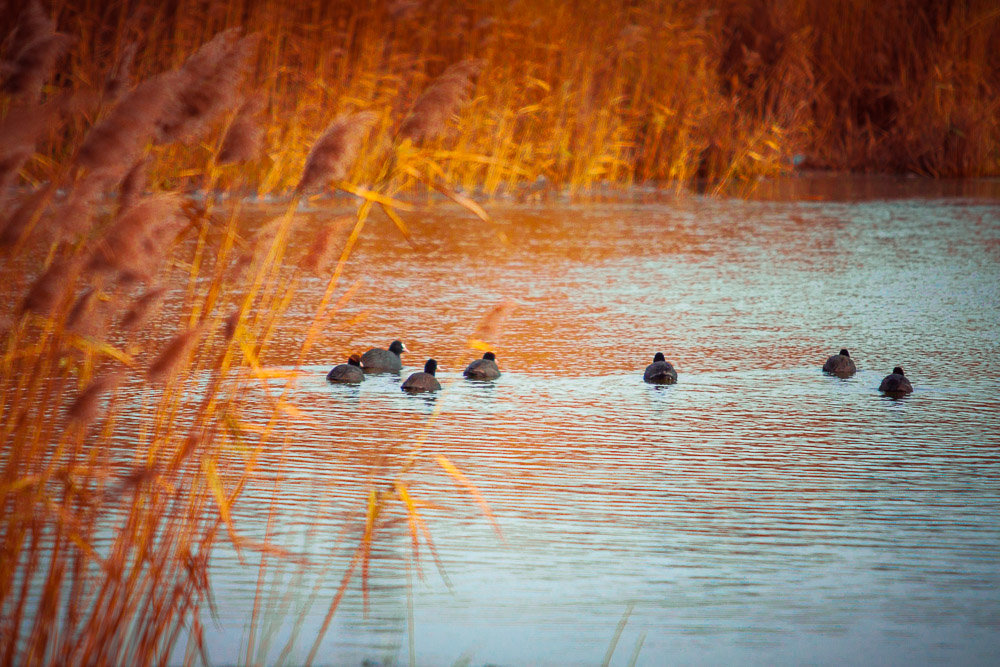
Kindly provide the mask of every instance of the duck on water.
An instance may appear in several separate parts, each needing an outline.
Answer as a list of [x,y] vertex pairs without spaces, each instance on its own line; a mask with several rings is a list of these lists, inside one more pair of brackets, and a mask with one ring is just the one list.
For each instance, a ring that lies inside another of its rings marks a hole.
[[822,370],[826,373],[838,376],[844,378],[852,376],[857,370],[856,366],[847,349],[841,349],[839,354],[830,356],[824,364]]
[[440,390],[441,386],[435,376],[437,365],[436,359],[428,359],[424,367],[424,371],[411,374],[401,385],[401,389],[406,392],[414,393],[423,392],[431,392]]
[[364,373],[399,373],[402,369],[401,353],[408,351],[404,344],[398,340],[393,340],[388,349],[373,348],[365,352],[361,357],[361,365]]
[[361,357],[356,354],[352,354],[349,358],[347,363],[338,365],[329,371],[326,378],[328,382],[340,384],[354,384],[361,383],[364,379],[364,372],[361,366]]
[[913,392],[913,388],[908,378],[906,377],[902,368],[898,366],[893,369],[892,373],[886,376],[882,381],[878,389],[887,395],[895,397],[900,397]]
[[475,380],[493,380],[500,377],[501,373],[496,362],[496,358],[494,352],[486,352],[481,359],[475,360],[468,365],[463,374],[467,378]]
[[646,367],[643,377],[644,382],[652,384],[674,384],[677,380],[677,373],[672,364],[666,361],[664,354],[659,352],[654,355],[653,363]]

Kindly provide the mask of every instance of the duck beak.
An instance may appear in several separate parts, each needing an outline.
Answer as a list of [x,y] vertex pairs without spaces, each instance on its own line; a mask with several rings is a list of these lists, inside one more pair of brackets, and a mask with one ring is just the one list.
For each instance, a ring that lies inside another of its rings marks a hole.
[[407,352],[411,351],[404,345],[406,344],[402,344],[402,350],[403,352]]

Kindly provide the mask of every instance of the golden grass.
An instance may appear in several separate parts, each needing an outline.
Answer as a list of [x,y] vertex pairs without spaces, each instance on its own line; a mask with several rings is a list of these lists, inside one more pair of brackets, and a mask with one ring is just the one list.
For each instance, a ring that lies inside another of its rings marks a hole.
[[[415,159],[431,159],[440,166],[439,180],[469,190],[518,196],[541,183],[580,192],[598,185],[740,183],[790,168],[794,161],[817,167],[974,176],[1000,174],[1000,75],[991,63],[1000,43],[1000,10],[987,0],[948,4],[903,0],[874,4],[845,0],[771,4],[762,0],[719,0],[708,5],[678,1],[611,2],[413,3],[285,3],[244,0],[215,3],[130,4],[127,8],[99,0],[55,1],[28,32],[50,35],[57,29],[75,39],[45,95],[103,85],[103,97],[66,119],[66,131],[49,137],[27,172],[45,181],[95,117],[121,129],[121,137],[95,135],[91,142],[108,147],[95,153],[134,154],[140,149],[126,128],[144,123],[139,101],[152,108],[165,88],[179,87],[177,102],[158,127],[159,138],[183,139],[163,147],[152,181],[169,186],[202,186],[229,121],[242,133],[245,121],[213,116],[212,105],[234,114],[244,94],[261,96],[262,153],[244,151],[240,170],[223,170],[212,183],[274,193],[292,191],[313,141],[337,113],[374,112],[377,117],[352,166],[351,180],[376,181],[392,138],[411,137]],[[131,80],[146,80],[163,76],[128,105],[111,106]],[[19,40],[11,39],[5,53],[11,72],[19,71]],[[243,89],[235,89],[236,74],[245,70],[252,75]],[[190,118],[216,118],[212,127],[193,127]],[[456,115],[454,104],[469,96],[472,101]],[[401,182],[403,191],[418,186],[418,177]],[[37,59],[35,72],[51,64]],[[11,100],[33,99],[27,92]]]
[[[0,313],[0,497],[3,555],[0,559],[0,663],[163,663],[183,631],[193,637],[192,662],[201,649],[200,613],[210,600],[207,564],[219,539],[261,555],[261,582],[268,561],[294,556],[241,536],[231,511],[257,475],[261,451],[283,447],[283,427],[299,414],[290,401],[294,373],[277,392],[265,363],[271,339],[308,270],[328,279],[296,357],[301,364],[352,289],[339,285],[345,264],[373,211],[382,210],[409,239],[402,192],[439,192],[486,221],[490,216],[463,191],[521,196],[555,185],[576,193],[603,185],[706,183],[718,191],[785,169],[798,154],[817,166],[971,176],[1000,173],[1000,73],[993,64],[1000,42],[1000,10],[981,0],[939,8],[936,3],[895,0],[875,6],[847,0],[774,5],[763,2],[609,2],[332,3],[224,2],[128,3],[58,0],[4,5],[5,25],[16,26],[0,47],[4,90],[0,103],[0,264],[19,299]],[[422,540],[434,554],[428,528],[405,476],[421,452],[420,439],[392,485],[369,490],[360,544],[327,613],[327,625],[356,570],[366,581],[371,548],[391,507],[406,519],[416,555]],[[336,189],[361,199],[356,217],[335,223],[301,258],[290,245],[300,195]],[[237,233],[240,204],[222,211],[212,195],[196,204],[177,194],[189,190],[289,193],[288,209],[249,239]],[[183,295],[181,319],[164,344],[142,331],[172,288]],[[122,411],[140,409],[147,425],[126,453],[118,443]],[[252,387],[264,387],[271,410],[264,424],[243,418],[244,397]],[[470,480],[443,456],[430,459],[491,514]],[[505,304],[487,316],[469,344],[479,348],[512,306]],[[115,530],[108,547],[94,546],[109,526]]]
[[[373,207],[380,207],[405,228],[399,212],[410,207],[392,197],[408,178],[420,177],[482,214],[475,202],[451,191],[434,160],[413,157],[412,136],[383,146],[377,180],[364,189],[345,180],[354,168],[362,138],[379,116],[370,110],[337,114],[299,166],[299,191],[337,186],[362,198],[357,216],[337,224],[299,263],[290,243],[300,196],[252,239],[238,234],[239,204],[223,212],[211,197],[198,205],[160,187],[169,176],[149,188],[145,176],[184,156],[195,138],[205,141],[206,130],[255,123],[260,104],[240,97],[258,40],[229,29],[209,38],[175,69],[153,73],[125,93],[95,97],[78,88],[72,95],[82,101],[51,113],[25,89],[11,103],[33,109],[47,124],[32,124],[18,106],[11,106],[0,134],[17,139],[4,155],[24,179],[23,164],[51,166],[47,180],[9,195],[18,204],[2,217],[0,268],[20,295],[2,314],[0,361],[0,505],[2,512],[0,575],[0,663],[145,664],[170,660],[179,637],[186,633],[194,650],[184,661],[203,658],[202,611],[211,599],[207,566],[215,544],[223,538],[243,557],[248,551],[261,556],[261,577],[270,561],[296,558],[271,544],[243,538],[232,515],[247,485],[257,484],[260,454],[286,445],[285,431],[302,415],[290,401],[297,373],[284,373],[277,392],[265,363],[270,341],[290,303],[299,299],[305,269],[328,279],[296,358],[299,366],[354,286],[336,298],[343,267]],[[419,511],[426,505],[408,490],[405,467],[385,490],[373,487],[368,497],[364,533],[327,615],[331,617],[357,568],[365,589],[372,546],[394,507],[412,523],[414,544],[431,539]],[[226,173],[223,161],[252,152],[253,127],[236,139],[216,141],[202,167],[187,168],[207,189],[246,175]],[[181,320],[165,343],[143,331],[171,288],[183,295]],[[243,417],[250,389],[262,388],[271,408],[263,423]],[[36,150],[35,141],[58,135],[63,162],[57,166]],[[123,447],[121,422],[138,409],[144,425]],[[449,112],[459,112],[467,81],[445,96]],[[468,479],[439,456],[443,471],[476,494]],[[442,131],[448,120],[439,114],[427,128]],[[99,99],[93,117],[74,113]],[[427,103],[412,113],[434,115]],[[30,24],[39,15],[33,4],[27,15]]]

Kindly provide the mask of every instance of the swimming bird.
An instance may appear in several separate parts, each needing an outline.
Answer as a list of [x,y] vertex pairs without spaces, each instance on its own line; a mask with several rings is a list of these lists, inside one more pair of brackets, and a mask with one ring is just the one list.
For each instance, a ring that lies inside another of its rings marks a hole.
[[841,349],[839,353],[829,357],[822,367],[824,372],[844,378],[851,376],[857,371],[856,366],[847,349]]
[[898,397],[912,392],[913,388],[907,377],[905,377],[903,369],[897,366],[893,370],[891,374],[886,376],[882,381],[878,390],[889,395]]
[[356,384],[364,381],[364,372],[361,367],[361,357],[356,354],[352,354],[349,358],[347,363],[338,365],[331,369],[327,375],[327,381],[332,383],[351,384]]
[[673,366],[665,360],[663,353],[657,352],[654,357],[653,363],[648,366],[645,370],[643,378],[646,383],[657,384],[674,384],[677,380],[677,373]]
[[402,364],[400,356],[402,353],[408,351],[404,344],[398,340],[394,340],[389,346],[388,350],[377,348],[373,348],[364,353],[361,358],[361,362],[364,372],[369,373],[399,373],[402,369]]
[[441,386],[435,376],[437,365],[436,359],[428,359],[424,367],[424,371],[411,374],[401,385],[402,390],[408,392],[431,392],[440,390]]
[[468,365],[463,374],[467,378],[477,380],[492,380],[500,377],[501,373],[496,362],[496,358],[494,352],[486,352],[481,359],[475,360]]

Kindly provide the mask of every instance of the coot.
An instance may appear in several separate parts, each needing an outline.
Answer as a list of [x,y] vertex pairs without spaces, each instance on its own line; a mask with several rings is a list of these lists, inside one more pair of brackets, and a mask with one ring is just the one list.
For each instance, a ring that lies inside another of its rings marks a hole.
[[361,367],[361,358],[356,354],[352,354],[347,363],[336,366],[327,374],[327,381],[333,383],[356,384],[364,381],[364,372]]
[[463,374],[467,378],[477,380],[493,380],[501,376],[494,352],[486,352],[481,359],[475,360],[468,365]]
[[401,341],[395,339],[390,345],[388,350],[377,348],[370,349],[362,355],[361,362],[364,372],[369,373],[399,373],[402,369],[402,364],[400,355],[407,350]]
[[657,352],[654,357],[653,363],[648,366],[645,370],[643,378],[646,383],[657,384],[674,384],[677,380],[677,373],[673,366],[665,360],[664,354]]
[[885,377],[880,384],[879,391],[883,392],[891,396],[902,396],[912,392],[913,388],[909,380],[905,376],[903,369],[897,366],[893,370],[893,372]]
[[437,362],[433,359],[429,359],[425,364],[424,371],[411,374],[401,385],[401,390],[409,392],[430,392],[440,390],[441,386],[435,376],[437,366]]
[[829,357],[821,369],[827,373],[846,378],[852,375],[857,371],[856,366],[847,349],[841,349],[840,353]]

